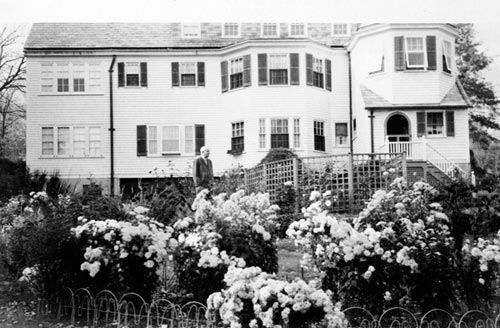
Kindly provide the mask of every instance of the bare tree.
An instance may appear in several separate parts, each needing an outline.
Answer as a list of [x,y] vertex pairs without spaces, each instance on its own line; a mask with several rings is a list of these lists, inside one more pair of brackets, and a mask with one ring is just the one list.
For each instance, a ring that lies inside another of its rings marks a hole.
[[25,110],[23,98],[25,90],[26,69],[25,68],[25,59],[21,51],[21,45],[19,44],[23,37],[23,28],[20,26],[4,26],[0,28],[0,157],[6,156],[9,148],[9,144],[19,144],[19,134],[11,133],[14,126],[18,127],[20,121],[24,120],[25,116]]

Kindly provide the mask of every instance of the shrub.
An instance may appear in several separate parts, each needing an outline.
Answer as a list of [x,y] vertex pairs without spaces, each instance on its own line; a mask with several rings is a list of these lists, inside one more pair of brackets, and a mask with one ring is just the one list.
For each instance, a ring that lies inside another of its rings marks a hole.
[[207,302],[208,310],[217,311],[224,326],[239,327],[266,327],[271,328],[284,325],[290,327],[304,328],[309,326],[338,328],[347,326],[343,314],[340,310],[340,305],[334,306],[330,299],[331,295],[316,287],[314,280],[308,284],[302,280],[291,282],[279,280],[274,276],[264,272],[259,267],[240,268],[230,267],[224,278],[226,288],[220,292],[210,295]]
[[236,165],[224,171],[220,178],[215,182],[211,192],[215,195],[223,193],[232,194],[244,188],[244,169],[242,165]]
[[276,200],[276,205],[278,205],[279,209],[277,217],[277,230],[278,237],[282,238],[286,238],[286,232],[290,224],[295,221],[299,220],[302,216],[298,210],[300,202],[298,193],[291,182],[287,182],[278,188]]
[[345,306],[358,306],[365,307],[373,313],[381,313],[383,309],[395,306],[413,307],[418,311],[425,311],[435,307],[451,309],[458,299],[457,290],[457,263],[447,217],[438,203],[430,203],[438,191],[423,182],[416,183],[409,189],[402,178],[397,178],[388,191],[378,190],[364,210],[355,218],[335,219],[325,208],[319,192],[311,192],[311,198],[314,202],[305,212],[305,219],[293,223],[287,233],[301,245],[306,253],[306,257],[324,274],[323,287],[332,290],[340,299]]
[[277,272],[277,255],[276,238],[273,234],[276,206],[271,206],[268,194],[254,194],[245,196],[243,191],[232,194],[228,199],[224,193],[216,196],[211,200],[206,200],[207,189],[198,194],[193,207],[195,211],[194,218],[187,217],[174,223],[175,235],[179,244],[174,255],[175,269],[179,283],[179,288],[192,295],[193,299],[204,302],[210,294],[221,289],[223,285],[222,280],[229,264],[235,262],[242,266],[258,266],[267,272]]

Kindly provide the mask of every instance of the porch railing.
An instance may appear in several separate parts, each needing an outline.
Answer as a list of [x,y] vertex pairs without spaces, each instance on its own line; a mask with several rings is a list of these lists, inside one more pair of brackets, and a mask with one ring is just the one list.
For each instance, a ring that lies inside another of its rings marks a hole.
[[450,178],[455,179],[458,177],[465,180],[469,180],[472,177],[464,170],[455,163],[442,154],[426,141],[425,137],[418,141],[414,141],[394,142],[388,141],[379,148],[379,151],[391,153],[402,153],[406,154],[408,160],[422,160],[430,163]]

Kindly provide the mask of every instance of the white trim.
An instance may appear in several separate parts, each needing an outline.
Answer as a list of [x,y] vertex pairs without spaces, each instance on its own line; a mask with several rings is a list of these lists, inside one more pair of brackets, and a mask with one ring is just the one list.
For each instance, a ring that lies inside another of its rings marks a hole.
[[[337,121],[333,122],[333,124],[334,130],[333,128],[334,143],[336,147],[345,147],[349,146],[349,123],[346,119],[346,121]],[[346,124],[347,129],[346,130],[346,134],[345,139],[346,137],[346,142],[344,143],[339,143],[337,142],[336,125],[338,124]]]
[[[196,145],[195,124],[146,124],[147,128],[146,136],[147,152],[147,157],[155,157],[172,155],[193,156],[195,155]],[[163,127],[177,127],[178,129],[177,142],[178,140],[178,149],[175,151],[164,151],[163,146]],[[150,152],[149,141],[150,143],[149,135],[149,131],[151,127],[156,127],[156,141],[157,143],[156,148],[157,152]],[[186,152],[186,129],[191,127],[193,138],[192,140],[193,144],[193,152]]]
[[[39,135],[40,149],[39,158],[98,158],[103,157],[103,126],[100,124],[79,124],[71,125],[67,124],[55,125],[50,125],[44,124],[39,126]],[[58,132],[59,128],[68,128],[69,132],[69,137],[67,141],[68,145],[67,150],[67,154],[61,155],[58,154]],[[75,143],[74,132],[74,128],[84,128],[84,154],[74,155],[74,141]],[[43,154],[43,128],[52,128],[52,154]],[[99,128],[100,132],[99,135],[99,151],[93,155],[90,154],[90,128]]]
[[[290,54],[288,53],[267,53],[267,72],[268,82],[267,86],[290,86],[290,77],[291,79],[290,72]],[[286,63],[287,79],[286,83],[280,84],[272,84],[271,81],[271,73],[270,75],[271,69],[271,64],[270,66],[271,60],[271,56],[285,56],[286,58]]]

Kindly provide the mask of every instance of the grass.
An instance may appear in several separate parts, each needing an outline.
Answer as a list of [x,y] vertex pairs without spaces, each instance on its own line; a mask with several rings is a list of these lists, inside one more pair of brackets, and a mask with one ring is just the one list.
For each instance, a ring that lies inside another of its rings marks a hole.
[[278,241],[278,275],[283,278],[287,280],[292,280],[296,278],[300,278],[308,281],[318,277],[318,273],[310,269],[301,268],[300,262],[302,258],[302,254],[292,240],[286,239],[282,239]]

